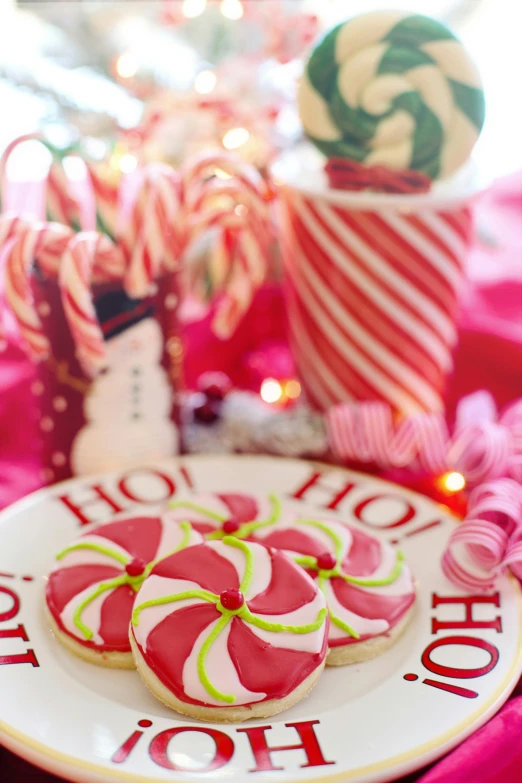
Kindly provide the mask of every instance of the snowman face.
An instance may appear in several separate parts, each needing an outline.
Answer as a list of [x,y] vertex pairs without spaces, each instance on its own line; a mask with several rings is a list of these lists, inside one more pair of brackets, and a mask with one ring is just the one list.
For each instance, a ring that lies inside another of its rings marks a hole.
[[107,341],[106,346],[109,368],[109,372],[118,371],[130,365],[150,366],[160,364],[163,348],[163,337],[161,329],[157,321],[151,318],[146,318]]

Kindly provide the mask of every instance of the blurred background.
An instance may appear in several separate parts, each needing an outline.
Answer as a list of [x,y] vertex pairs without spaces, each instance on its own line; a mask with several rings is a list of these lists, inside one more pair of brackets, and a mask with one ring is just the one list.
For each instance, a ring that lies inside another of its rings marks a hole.
[[[298,141],[301,133],[294,106],[296,84],[302,69],[302,57],[320,32],[346,16],[371,9],[398,6],[397,0],[149,0],[145,2],[120,2],[80,0],[73,2],[27,2],[23,0],[0,0],[0,98],[3,109],[0,130],[0,150],[18,135],[41,129],[59,146],[66,146],[88,136],[88,156],[108,161],[115,174],[131,172],[140,161],[159,160],[175,164],[199,149],[217,144],[236,150],[263,170],[277,153]],[[522,4],[513,0],[408,0],[408,9],[441,18],[461,36],[479,65],[485,84],[488,109],[487,122],[475,155],[488,179],[507,174],[522,167],[522,108],[516,82],[521,63],[519,33],[522,17]],[[32,180],[48,169],[48,153],[37,143],[22,146],[10,159],[9,179]]]

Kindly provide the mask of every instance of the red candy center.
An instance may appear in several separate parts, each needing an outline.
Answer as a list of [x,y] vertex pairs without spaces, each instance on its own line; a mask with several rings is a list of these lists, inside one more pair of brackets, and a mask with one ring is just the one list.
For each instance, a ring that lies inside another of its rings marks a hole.
[[334,569],[336,565],[336,559],[334,555],[330,552],[326,552],[317,557],[317,565],[320,570],[328,571]]
[[136,577],[142,575],[145,570],[146,566],[145,561],[140,558],[134,558],[125,566],[125,570],[128,575],[132,577]]
[[233,519],[229,519],[223,523],[222,530],[223,528],[224,533],[228,534],[232,534],[236,532],[240,527],[241,523]]
[[245,600],[242,592],[234,588],[230,588],[221,592],[220,597],[220,602],[223,608],[233,611],[240,609],[243,605]]

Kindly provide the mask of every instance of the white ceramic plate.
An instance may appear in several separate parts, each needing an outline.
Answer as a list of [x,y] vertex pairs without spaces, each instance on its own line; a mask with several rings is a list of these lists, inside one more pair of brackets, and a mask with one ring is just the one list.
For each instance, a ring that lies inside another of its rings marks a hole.
[[[0,514],[0,737],[5,746],[33,763],[73,781],[104,783],[111,781],[197,783],[208,781],[279,783],[300,782],[387,781],[425,765],[445,753],[493,715],[508,696],[521,672],[521,599],[519,583],[505,579],[494,596],[465,598],[443,576],[438,562],[445,543],[455,523],[448,511],[423,497],[375,479],[336,468],[299,461],[256,457],[203,456],[179,459],[129,473],[72,481],[36,493]],[[364,664],[327,669],[309,697],[274,719],[222,726],[184,720],[154,699],[133,671],[104,670],[78,660],[59,645],[46,626],[42,610],[44,579],[59,551],[76,535],[82,522],[100,522],[145,503],[150,509],[189,485],[200,491],[273,491],[303,506],[327,506],[352,522],[355,514],[365,528],[400,544],[419,582],[417,614],[406,633],[388,653]]]

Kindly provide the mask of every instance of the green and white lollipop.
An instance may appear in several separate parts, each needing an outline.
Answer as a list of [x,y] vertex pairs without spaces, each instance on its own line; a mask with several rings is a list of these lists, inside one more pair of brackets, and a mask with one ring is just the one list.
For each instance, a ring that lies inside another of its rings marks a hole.
[[481,79],[475,66],[460,42],[443,24],[424,16],[391,11],[379,11],[358,16],[332,29],[312,52],[301,81],[298,98],[299,111],[306,135],[329,158],[347,158],[368,165],[380,164],[393,169],[414,169],[433,179],[445,178],[459,168],[469,157],[484,122],[485,105]]

